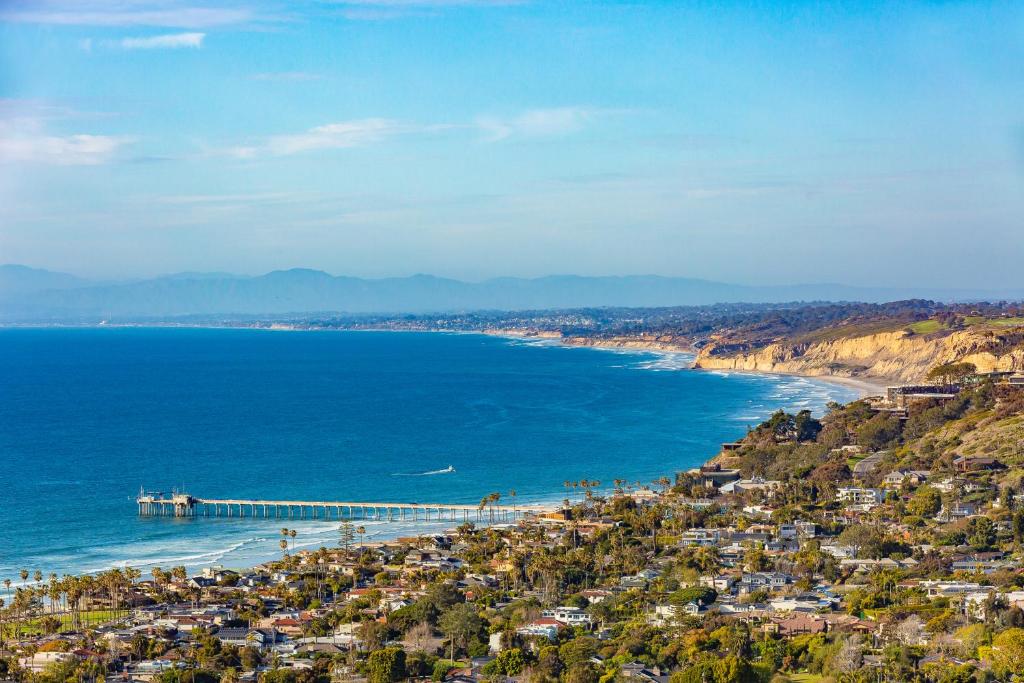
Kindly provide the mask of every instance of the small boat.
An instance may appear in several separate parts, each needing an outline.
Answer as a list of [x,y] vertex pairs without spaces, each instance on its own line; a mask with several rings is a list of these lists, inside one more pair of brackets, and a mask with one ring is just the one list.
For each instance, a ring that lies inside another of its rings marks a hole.
[[451,473],[455,472],[455,468],[451,465],[450,465],[445,469],[440,471],[443,473]]

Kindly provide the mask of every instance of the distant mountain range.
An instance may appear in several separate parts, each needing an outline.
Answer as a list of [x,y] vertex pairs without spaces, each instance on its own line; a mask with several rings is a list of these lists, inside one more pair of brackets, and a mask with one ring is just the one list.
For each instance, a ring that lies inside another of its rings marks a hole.
[[828,284],[757,287],[686,278],[653,276],[592,277],[559,275],[530,279],[506,277],[475,283],[424,275],[399,278],[367,279],[332,275],[318,270],[298,269],[275,271],[259,276],[239,276],[223,273],[184,273],[143,280],[120,282],[95,282],[67,274],[15,265],[0,265],[0,322],[77,322],[165,320],[186,317],[219,316],[277,316],[311,314],[350,314],[443,313],[482,310],[531,310],[588,307],[648,307],[742,302],[773,303],[796,301],[852,301],[879,302],[913,298],[968,301],[1024,298],[1024,291],[927,290],[922,288],[873,288]]

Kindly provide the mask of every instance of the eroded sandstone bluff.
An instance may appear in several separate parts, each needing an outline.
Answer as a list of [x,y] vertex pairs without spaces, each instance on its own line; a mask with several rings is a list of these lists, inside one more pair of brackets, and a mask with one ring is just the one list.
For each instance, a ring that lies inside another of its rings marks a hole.
[[1004,330],[963,330],[931,335],[920,335],[904,330],[812,341],[778,341],[759,348],[738,350],[734,345],[722,345],[713,340],[702,348],[696,358],[694,367],[806,375],[873,378],[904,382],[913,382],[923,379],[930,369],[942,363],[957,362],[971,362],[982,372],[1024,370],[1024,327]]

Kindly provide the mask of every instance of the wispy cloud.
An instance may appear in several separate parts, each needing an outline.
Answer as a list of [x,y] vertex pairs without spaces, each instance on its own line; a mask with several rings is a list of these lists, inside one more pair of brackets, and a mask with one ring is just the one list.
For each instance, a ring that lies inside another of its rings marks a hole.
[[14,136],[0,135],[0,163],[35,163],[68,166],[104,164],[112,160],[121,147],[131,142],[129,138],[111,136],[81,134],[66,136],[38,135],[20,135]]
[[188,48],[197,49],[201,47],[205,37],[205,33],[195,32],[170,34],[142,37],[129,37],[116,41],[116,45],[127,50],[134,50],[171,49]]
[[589,120],[595,117],[599,112],[595,109],[578,107],[563,107],[559,108],[529,110],[517,116],[508,118],[482,117],[476,120],[477,125],[485,134],[488,141],[497,141],[515,137],[539,137],[561,135],[577,131]]
[[15,0],[0,7],[0,20],[10,22],[63,25],[96,26],[148,26],[198,29],[271,20],[270,16],[258,14],[247,6],[205,6],[201,3],[192,5],[175,2],[159,2],[152,0],[51,0],[37,1]]
[[454,127],[444,124],[427,125],[410,123],[384,118],[368,118],[327,124],[315,127],[301,133],[277,135],[269,138],[264,142],[254,145],[233,147],[228,151],[229,155],[239,158],[251,158],[268,155],[273,156],[285,156],[317,150],[355,148],[381,142],[397,136],[418,133],[436,132]]
[[323,77],[318,74],[299,71],[289,71],[287,72],[267,72],[254,74],[250,76],[251,80],[262,81],[299,82],[319,80]]
[[483,142],[497,142],[519,138],[554,137],[569,134],[581,129],[586,123],[604,112],[598,109],[579,107],[528,110],[517,116],[506,118],[482,117],[468,123],[418,123],[385,118],[369,118],[345,121],[318,126],[300,133],[275,135],[257,143],[229,148],[226,153],[239,159],[249,159],[264,156],[285,156],[318,150],[354,148],[379,143],[400,136],[427,136],[459,131],[478,132]]
[[113,160],[121,148],[133,142],[133,138],[122,136],[83,134],[59,135],[48,130],[56,121],[67,122],[78,119],[89,119],[108,115],[80,112],[68,107],[43,100],[21,99],[0,99],[0,163],[35,163],[67,166],[103,164]]
[[16,126],[22,129],[27,127],[38,128],[46,121],[51,121],[75,119],[85,119],[108,118],[117,115],[111,113],[79,110],[61,103],[46,99],[0,98],[0,131],[5,127]]

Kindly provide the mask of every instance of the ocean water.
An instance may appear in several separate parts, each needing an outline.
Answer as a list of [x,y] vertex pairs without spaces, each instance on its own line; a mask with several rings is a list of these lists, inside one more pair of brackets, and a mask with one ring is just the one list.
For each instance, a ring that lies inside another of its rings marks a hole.
[[[609,486],[614,478],[645,482],[698,464],[777,408],[822,410],[827,401],[853,399],[850,388],[804,379],[689,370],[689,355],[610,351],[477,335],[373,332],[290,332],[219,329],[0,329],[0,578],[16,578],[17,570],[69,573],[133,564],[147,573],[155,566],[244,566],[279,555],[280,527],[296,528],[295,548],[337,544],[337,521],[139,518],[134,498],[142,485],[151,490],[183,490],[200,497],[476,503],[488,493],[516,490],[518,503],[564,499],[564,480],[595,479]],[[418,532],[424,525],[366,522],[368,539]]]

